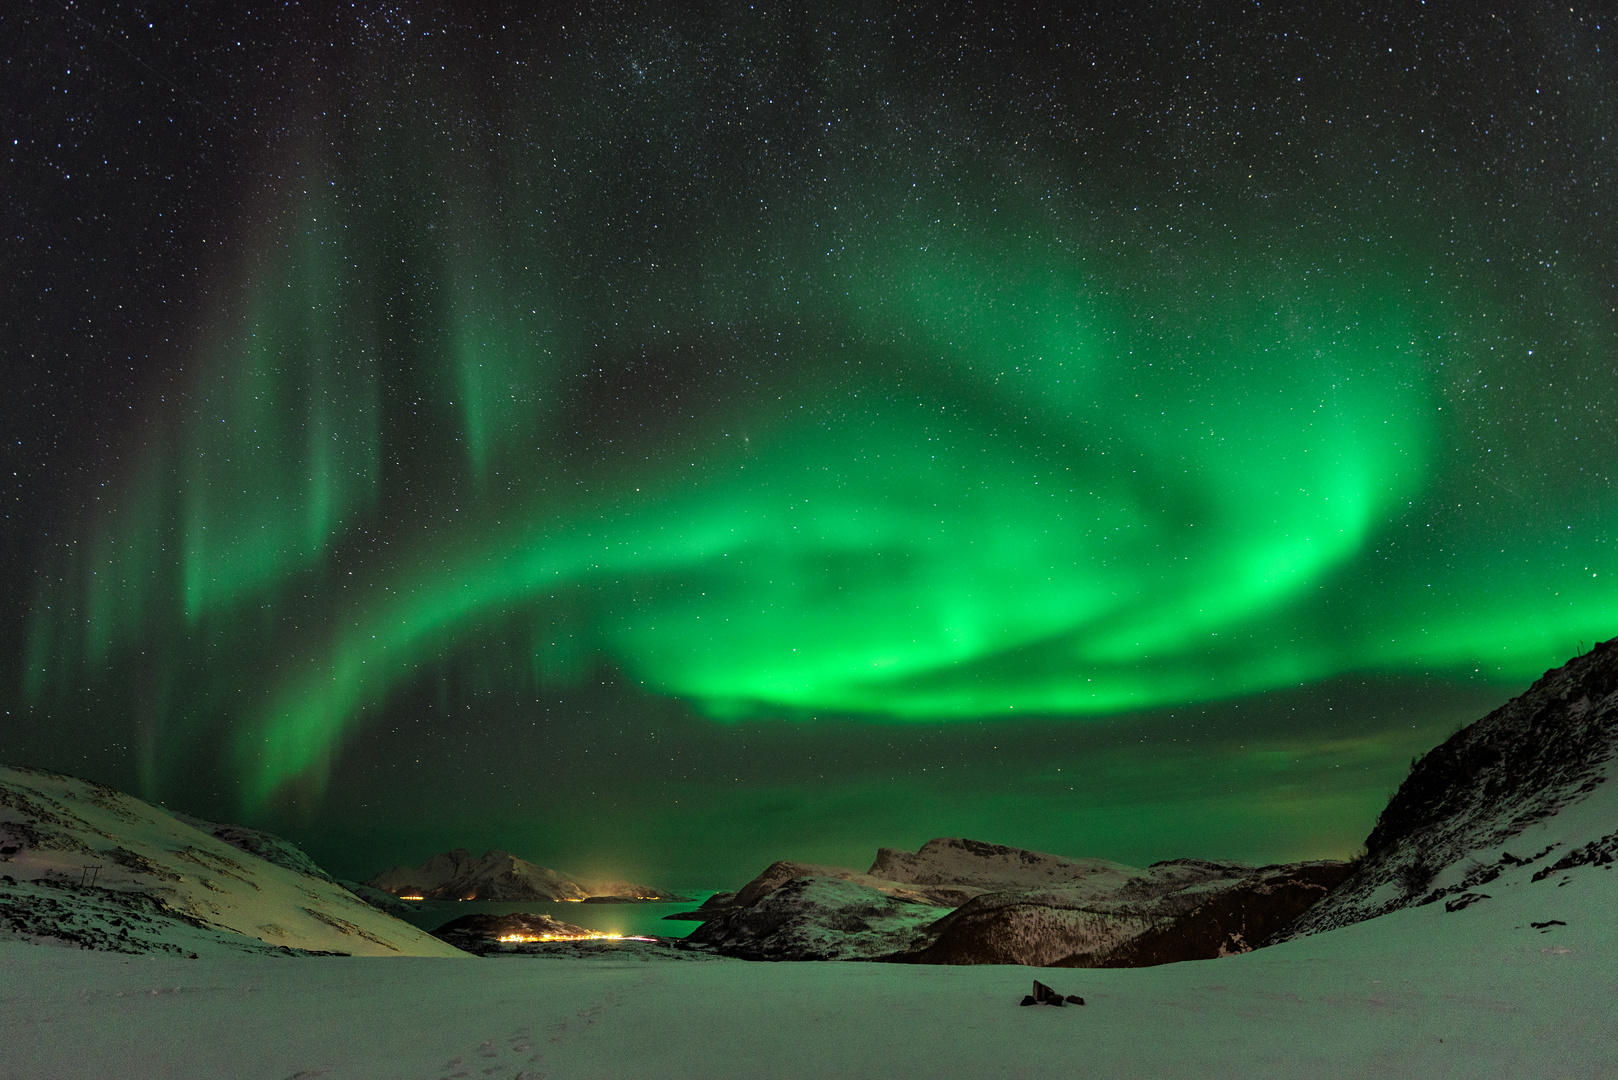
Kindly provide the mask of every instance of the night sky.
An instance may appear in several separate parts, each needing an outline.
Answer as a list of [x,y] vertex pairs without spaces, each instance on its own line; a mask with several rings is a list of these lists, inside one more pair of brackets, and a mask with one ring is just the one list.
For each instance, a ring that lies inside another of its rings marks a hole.
[[1269,3],[941,5],[301,5],[20,3],[0,16],[3,254],[3,760],[81,774],[200,815],[250,822],[296,837],[335,873],[361,875],[449,847],[501,845],[545,864],[678,885],[734,886],[778,856],[864,865],[876,849],[949,834],[1136,863],[1185,855],[1263,860],[1351,854],[1416,755],[1618,627],[1618,426],[1618,47],[1597,6],[1396,2],[1348,13]]

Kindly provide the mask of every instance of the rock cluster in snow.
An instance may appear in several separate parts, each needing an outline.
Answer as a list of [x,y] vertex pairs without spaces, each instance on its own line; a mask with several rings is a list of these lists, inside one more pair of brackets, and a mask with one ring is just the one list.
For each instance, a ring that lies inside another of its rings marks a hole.
[[1278,936],[1278,941],[1352,924],[1402,908],[1441,902],[1453,912],[1490,898],[1489,891],[1521,877],[1534,883],[1583,865],[1611,865],[1618,856],[1618,822],[1605,787],[1618,757],[1618,639],[1613,639],[1545,674],[1520,696],[1462,730],[1418,760],[1367,838],[1366,853],[1350,879]]
[[561,901],[682,901],[687,898],[648,886],[622,881],[585,881],[530,862],[496,848],[475,859],[465,848],[435,855],[419,867],[395,866],[377,875],[364,884],[393,896],[413,896],[437,900],[474,900],[497,901],[538,900]]
[[696,914],[707,919],[687,940],[692,945],[747,959],[875,959],[944,964],[1013,963],[1049,966],[1141,966],[1248,951],[1294,919],[1347,874],[1345,863],[1321,862],[1265,867],[1199,860],[1174,860],[1142,870],[1096,859],[1073,859],[964,839],[934,839],[914,853],[882,849],[868,873],[786,862],[776,863],[732,897],[712,901]]
[[463,953],[412,926],[384,914],[340,886],[289,843],[265,833],[177,817],[114,789],[50,772],[0,767],[0,937],[134,953],[322,952],[347,954],[457,956]]

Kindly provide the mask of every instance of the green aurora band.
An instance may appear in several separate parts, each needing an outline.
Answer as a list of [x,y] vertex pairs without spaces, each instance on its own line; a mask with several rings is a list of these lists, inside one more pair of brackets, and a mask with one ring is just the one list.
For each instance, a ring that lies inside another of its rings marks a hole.
[[[1489,328],[1490,291],[1348,216],[1295,220],[1217,184],[1191,209],[1170,193],[1108,190],[1091,174],[1028,158],[1009,177],[985,150],[862,156],[859,135],[830,134],[734,190],[681,181],[696,149],[634,146],[668,136],[621,106],[614,137],[586,137],[580,117],[516,122],[468,150],[444,116],[379,106],[284,170],[267,221],[143,449],[38,595],[26,687],[35,703],[67,700],[78,685],[137,702],[157,755],[205,731],[226,730],[249,809],[300,779],[318,784],[349,734],[402,690],[450,669],[480,688],[563,686],[604,661],[650,692],[688,699],[716,720],[837,714],[925,722],[1034,713],[1085,717],[1249,694],[1354,672],[1535,674],[1618,626],[1618,583],[1607,547],[1614,493],[1581,465],[1615,450],[1596,416],[1610,355],[1595,329],[1543,341],[1531,361],[1538,324]],[[1510,427],[1527,403],[1559,426],[1554,437]],[[1595,309],[1574,284],[1550,284],[1551,303]]]

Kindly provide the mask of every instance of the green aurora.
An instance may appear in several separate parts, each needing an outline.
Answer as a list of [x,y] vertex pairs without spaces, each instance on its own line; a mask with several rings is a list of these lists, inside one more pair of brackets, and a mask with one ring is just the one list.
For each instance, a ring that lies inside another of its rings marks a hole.
[[[42,575],[30,622],[25,694],[36,711],[115,708],[137,717],[147,794],[171,792],[207,743],[248,815],[322,790],[345,755],[425,700],[513,700],[570,693],[606,672],[646,700],[675,699],[721,733],[835,717],[841,725],[1096,724],[1356,677],[1522,682],[1618,628],[1618,570],[1610,548],[1614,325],[1606,290],[1566,259],[1484,265],[1505,234],[1484,220],[1494,196],[1419,158],[1383,175],[1354,156],[1381,136],[1345,123],[1326,159],[1254,132],[1175,170],[1148,170],[1114,135],[1073,142],[1053,130],[997,135],[873,106],[873,82],[846,81],[839,53],[794,85],[825,122],[740,115],[778,90],[694,85],[673,60],[637,81],[553,62],[551,76],[510,74],[495,108],[443,74],[414,94],[362,99],[279,157],[217,279],[183,379],[155,403],[116,480]],[[740,118],[725,129],[691,102]]]

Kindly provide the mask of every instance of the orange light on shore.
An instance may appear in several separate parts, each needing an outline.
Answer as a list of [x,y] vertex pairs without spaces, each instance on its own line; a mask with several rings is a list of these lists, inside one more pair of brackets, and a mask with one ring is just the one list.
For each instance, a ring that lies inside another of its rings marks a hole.
[[497,941],[505,943],[564,942],[598,940],[655,942],[657,938],[642,936],[628,936],[610,933],[589,933],[580,935],[525,934],[512,934],[500,936]]
[[401,895],[397,899],[409,901],[421,901],[426,898],[422,895]]

